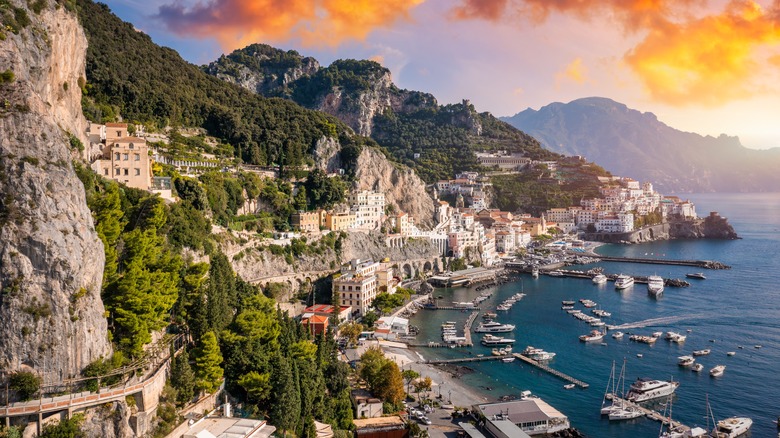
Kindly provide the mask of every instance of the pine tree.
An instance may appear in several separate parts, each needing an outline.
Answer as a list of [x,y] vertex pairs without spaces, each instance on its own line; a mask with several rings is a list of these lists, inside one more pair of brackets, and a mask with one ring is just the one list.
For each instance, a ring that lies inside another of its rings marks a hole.
[[204,334],[201,340],[201,344],[195,353],[195,365],[194,369],[197,388],[210,393],[215,391],[218,387],[223,376],[223,369],[220,367],[223,360],[217,341],[216,337],[212,331],[209,331]]
[[220,332],[226,328],[231,321],[233,316],[233,309],[237,303],[235,288],[235,275],[227,258],[223,253],[218,252],[211,255],[211,266],[209,270],[209,282],[207,292],[207,312],[210,330]]
[[195,375],[189,363],[189,356],[186,350],[173,359],[171,367],[171,384],[177,391],[177,403],[182,406],[191,401],[194,395],[195,385]]

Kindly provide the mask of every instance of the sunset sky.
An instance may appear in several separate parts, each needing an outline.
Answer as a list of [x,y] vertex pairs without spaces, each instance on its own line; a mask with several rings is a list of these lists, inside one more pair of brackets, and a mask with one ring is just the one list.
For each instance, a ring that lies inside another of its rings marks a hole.
[[717,136],[722,133],[739,136],[745,146],[755,148],[780,147],[780,0],[260,0],[107,0],[113,11],[161,44],[178,50],[185,59],[201,65],[233,50],[258,41],[317,58],[323,66],[338,58],[375,59],[391,70],[397,86],[433,93],[442,104],[469,98],[479,111],[489,111],[498,116],[512,115],[529,107],[536,109],[552,102],[567,102],[581,97],[600,96],[611,98],[638,110],[654,112],[662,121],[678,129]]

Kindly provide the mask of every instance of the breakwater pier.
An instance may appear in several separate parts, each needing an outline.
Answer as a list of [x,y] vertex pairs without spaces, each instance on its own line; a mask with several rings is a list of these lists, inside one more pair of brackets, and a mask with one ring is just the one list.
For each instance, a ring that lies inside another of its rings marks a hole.
[[688,266],[716,270],[731,269],[730,266],[716,261],[702,260],[681,260],[669,259],[647,258],[626,257],[606,256],[595,254],[591,254],[592,257],[600,259],[601,261],[652,264],[676,266]]

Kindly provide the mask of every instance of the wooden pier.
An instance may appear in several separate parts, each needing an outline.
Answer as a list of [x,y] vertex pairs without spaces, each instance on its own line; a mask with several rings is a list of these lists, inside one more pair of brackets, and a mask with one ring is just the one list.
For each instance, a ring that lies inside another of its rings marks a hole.
[[518,353],[511,354],[516,358],[526,363],[536,367],[553,375],[564,380],[574,384],[584,389],[588,388],[589,384],[563,373],[535,360],[522,355]]
[[449,359],[435,360],[425,361],[422,363],[435,365],[438,364],[454,364],[458,363],[479,362],[486,361],[499,360],[510,357],[512,356],[508,355],[501,355],[497,356],[491,355],[490,356],[474,357],[461,358]]
[[668,417],[666,417],[658,411],[652,410],[635,403],[612,395],[606,396],[614,402],[620,403],[624,406],[634,407],[638,409],[648,418],[668,425],[671,421],[671,427],[682,432],[690,430],[690,427]]
[[466,345],[471,346],[473,345],[472,340],[471,327],[479,312],[474,310],[469,316],[464,326],[464,336],[466,339]]

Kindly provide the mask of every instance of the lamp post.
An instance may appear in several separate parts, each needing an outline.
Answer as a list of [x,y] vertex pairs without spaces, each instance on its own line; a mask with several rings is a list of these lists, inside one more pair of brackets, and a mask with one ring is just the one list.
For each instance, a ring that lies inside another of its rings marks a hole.
[[452,404],[451,399],[451,394],[452,390],[450,390],[452,389],[448,390],[448,404]]

